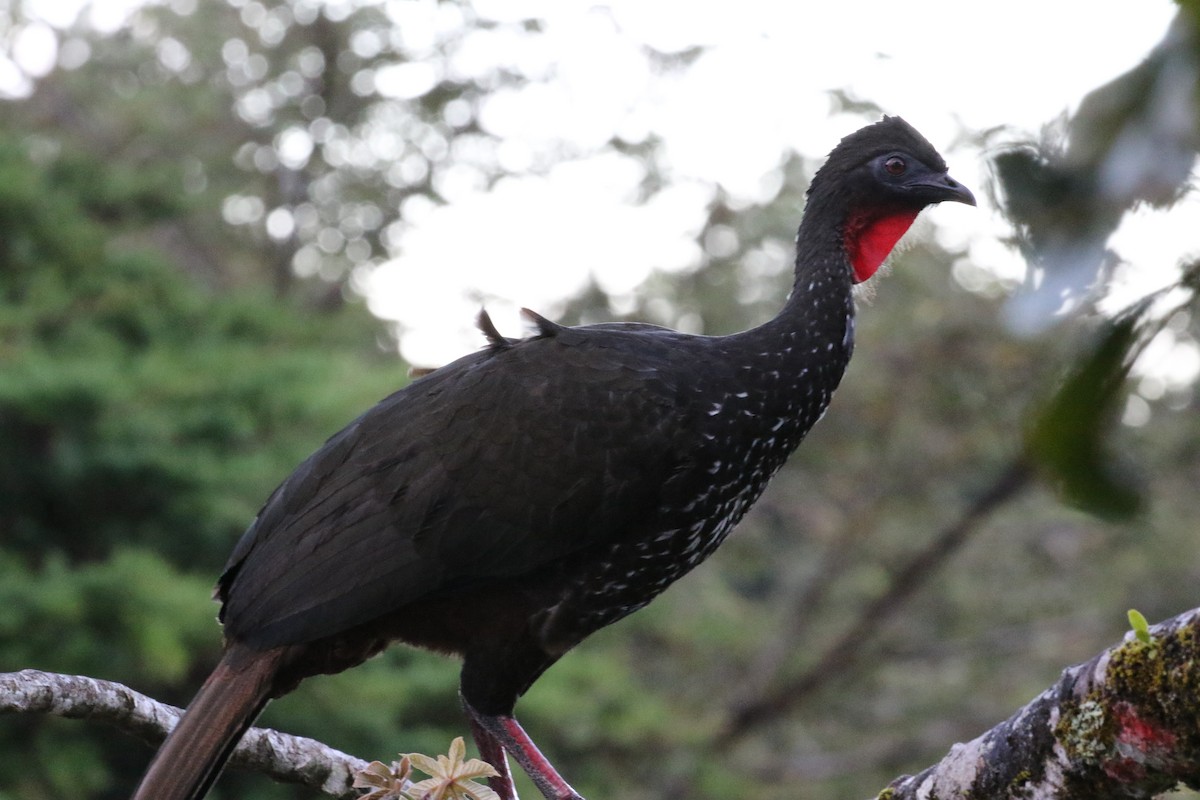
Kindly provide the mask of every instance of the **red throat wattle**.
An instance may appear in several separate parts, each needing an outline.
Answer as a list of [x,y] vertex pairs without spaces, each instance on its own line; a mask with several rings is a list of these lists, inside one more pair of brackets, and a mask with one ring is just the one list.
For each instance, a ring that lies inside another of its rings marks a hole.
[[858,215],[851,218],[846,225],[844,234],[846,250],[849,255],[857,284],[871,278],[912,223],[920,211],[905,210],[881,216]]

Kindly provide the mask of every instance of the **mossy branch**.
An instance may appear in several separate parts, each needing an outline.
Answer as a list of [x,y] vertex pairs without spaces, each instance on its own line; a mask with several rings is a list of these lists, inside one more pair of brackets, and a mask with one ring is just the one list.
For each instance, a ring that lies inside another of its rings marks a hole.
[[877,796],[881,800],[964,797],[992,800],[1019,798],[1026,800],[1098,800],[1151,797],[1181,785],[1200,789],[1200,609],[1195,609],[1148,628],[1148,640],[1134,629],[1119,643],[1087,662],[1065,670],[1058,682],[1002,723],[969,743],[955,745],[943,760],[914,776],[901,776]]

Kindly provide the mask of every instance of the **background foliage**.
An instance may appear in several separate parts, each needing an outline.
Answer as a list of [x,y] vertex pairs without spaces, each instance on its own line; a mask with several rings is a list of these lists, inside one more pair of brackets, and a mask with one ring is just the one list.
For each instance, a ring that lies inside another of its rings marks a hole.
[[[1149,341],[1195,342],[1195,268],[1181,255],[1180,281],[1115,324],[1096,310],[1120,255],[1106,249],[1107,234],[1130,208],[1148,202],[1167,209],[1188,188],[1200,123],[1155,128],[1155,109],[1139,101],[1162,75],[1189,74],[1177,102],[1195,110],[1195,74],[1176,67],[1200,60],[1196,18],[1183,8],[1173,38],[1040,140],[996,159],[996,197],[1041,279],[1082,296],[1078,311],[1049,332],[1017,338],[1005,324],[1005,297],[1017,287],[977,280],[948,280],[971,268],[924,237],[898,257],[877,298],[860,314],[859,348],[833,409],[721,554],[640,614],[592,639],[556,666],[521,703],[531,733],[588,797],[867,797],[897,773],[923,768],[951,743],[983,731],[1054,679],[1061,667],[1089,656],[1122,635],[1126,608],[1137,606],[1151,621],[1195,605],[1200,433],[1191,385],[1151,392],[1143,381],[1132,401],[1125,375]],[[390,252],[404,228],[406,201],[440,201],[439,176],[465,160],[494,180],[499,164],[477,158],[488,135],[473,118],[483,94],[527,79],[511,70],[446,78],[415,98],[384,97],[357,80],[364,71],[412,62],[419,54],[376,6],[170,2],[140,11],[125,28],[105,36],[81,27],[62,33],[66,54],[81,54],[0,113],[0,671],[36,667],[122,681],[161,699],[184,704],[214,661],[220,644],[208,595],[229,548],[270,491],[310,451],[357,413],[406,379],[389,334],[353,292],[356,274]],[[718,195],[699,238],[703,259],[692,271],[652,276],[623,316],[677,324],[682,314],[705,332],[727,332],[773,314],[788,289],[789,247],[812,161],[796,154],[783,166],[782,190],[762,207],[732,207]],[[263,721],[368,757],[387,760],[396,751],[440,752],[465,726],[457,708],[455,666],[435,657],[397,648],[349,674],[313,680],[269,709]],[[150,753],[141,745],[74,721],[9,717],[0,722],[0,799],[127,796]],[[1124,141],[1119,132],[1175,148],[1182,170],[1134,171],[1127,192],[1105,195],[1092,179]],[[472,29],[507,25],[536,36],[537,20],[495,23],[456,3],[436,51],[452,52]],[[254,798],[301,796],[297,790],[232,773],[217,796]],[[619,315],[599,289],[573,300],[566,321],[609,319]],[[1090,254],[1091,273],[1069,272],[1063,252]],[[1122,413],[1133,402],[1151,410],[1147,423],[1121,424]],[[626,153],[658,176],[652,145]],[[10,34],[24,23],[19,4],[4,18]],[[995,503],[979,509],[977,499],[1001,487]]]

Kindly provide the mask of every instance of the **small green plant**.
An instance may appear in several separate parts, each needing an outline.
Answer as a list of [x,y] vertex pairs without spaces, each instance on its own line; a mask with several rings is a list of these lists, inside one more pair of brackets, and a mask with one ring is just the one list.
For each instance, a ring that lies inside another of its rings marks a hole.
[[1127,611],[1127,616],[1136,638],[1142,643],[1148,645],[1152,645],[1152,637],[1149,631],[1149,625],[1145,616],[1136,609],[1131,609]]

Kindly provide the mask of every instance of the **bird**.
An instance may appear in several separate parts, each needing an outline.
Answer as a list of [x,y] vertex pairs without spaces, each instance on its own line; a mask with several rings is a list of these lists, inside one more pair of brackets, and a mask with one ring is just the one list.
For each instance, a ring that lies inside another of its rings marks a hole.
[[715,551],[825,411],[854,347],[854,285],[870,279],[923,208],[946,200],[975,205],[973,193],[949,175],[944,159],[918,131],[898,116],[886,116],[842,138],[811,179],[797,236],[794,285],[777,316],[750,330],[719,336],[688,334],[645,323],[611,322],[568,328],[526,309],[530,336],[507,338],[480,312],[486,346],[414,380],[358,417],[310,456],[273,492],[233,550],[214,590],[225,640],[220,660],[148,767],[133,800],[197,800],[207,793],[237,743],[269,700],[288,693],[309,676],[345,671],[397,642],[461,658],[459,696],[480,755],[499,773],[488,781],[502,800],[517,800],[507,759],[511,756],[548,800],[583,800],[536,746],[513,714],[517,701],[548,668],[588,636],[640,609]]

